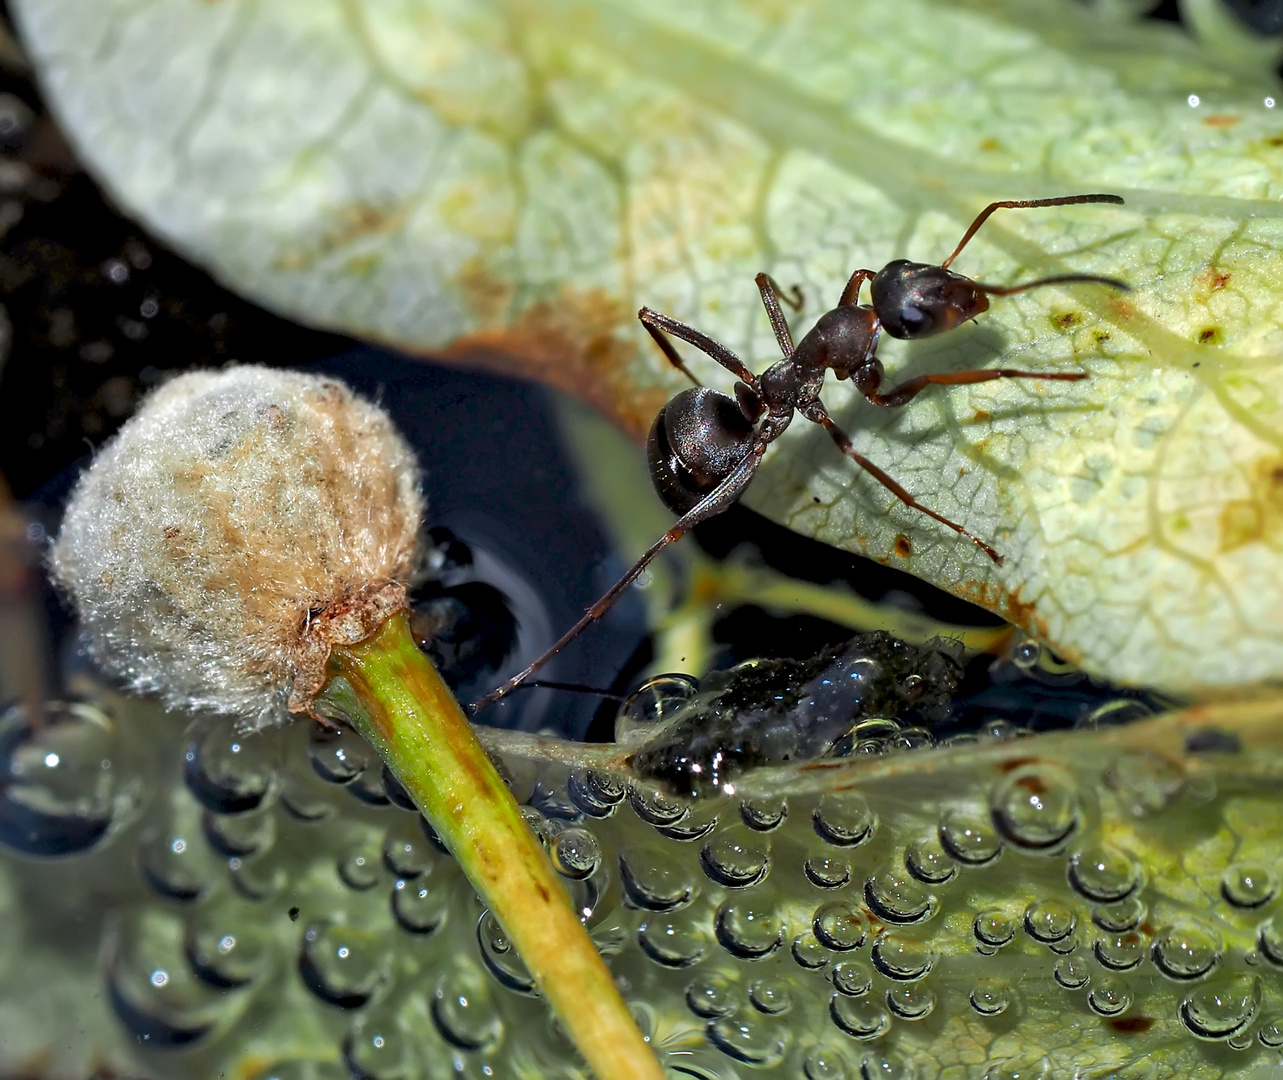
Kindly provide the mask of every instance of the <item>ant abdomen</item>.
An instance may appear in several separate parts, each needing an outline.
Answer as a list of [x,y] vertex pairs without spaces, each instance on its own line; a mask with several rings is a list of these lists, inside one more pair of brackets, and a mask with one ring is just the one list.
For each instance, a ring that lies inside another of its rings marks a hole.
[[752,448],[755,436],[755,426],[735,398],[704,386],[681,391],[661,409],[652,427],[647,444],[648,463],[655,488],[667,508],[680,515],[689,510],[726,478]]
[[873,277],[870,286],[873,304],[884,330],[891,336],[900,339],[922,339],[951,330],[989,309],[989,299],[975,282],[940,266],[895,259]]

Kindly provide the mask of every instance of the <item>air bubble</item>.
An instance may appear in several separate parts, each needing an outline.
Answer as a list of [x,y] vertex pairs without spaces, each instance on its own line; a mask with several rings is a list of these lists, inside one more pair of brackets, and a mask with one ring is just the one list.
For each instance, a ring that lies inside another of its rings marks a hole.
[[864,943],[866,934],[865,921],[859,909],[842,900],[822,905],[814,912],[812,926],[815,937],[824,946],[835,951],[848,951],[859,947]]
[[959,872],[956,863],[943,849],[937,836],[913,842],[906,850],[904,860],[905,867],[916,880],[928,885],[942,885],[951,880]]
[[1241,909],[1256,909],[1264,906],[1274,899],[1278,892],[1278,883],[1274,874],[1267,868],[1252,864],[1238,864],[1227,870],[1221,884],[1222,897],[1230,904]]
[[589,770],[572,772],[567,779],[566,792],[569,799],[581,812],[592,818],[603,819],[613,814],[626,792],[626,783],[607,774]]
[[1137,817],[1162,811],[1181,793],[1186,779],[1183,767],[1177,762],[1148,751],[1121,754],[1105,774],[1105,784],[1114,791],[1130,813]]
[[167,827],[148,829],[140,839],[137,850],[138,868],[143,879],[160,897],[185,903],[197,901],[212,883],[218,870],[217,860],[203,840],[195,823],[197,815],[194,806],[185,799],[186,805],[177,805],[173,820]]
[[368,744],[353,730],[345,726],[335,729],[315,724],[311,726],[308,753],[315,773],[329,783],[344,785],[349,783],[369,767],[372,761],[372,751]]
[[860,960],[844,960],[833,968],[830,977],[834,987],[839,993],[849,996],[860,996],[869,992],[873,983],[873,971],[869,965]]
[[362,843],[349,849],[339,857],[337,865],[338,876],[350,888],[357,891],[364,891],[372,888],[379,884],[383,870],[381,859],[375,856],[367,844]]
[[1283,966],[1283,927],[1280,927],[1278,917],[1265,921],[1259,929],[1257,937],[1257,944],[1261,954],[1266,960],[1277,966]]
[[408,1080],[415,1072],[409,1040],[403,1034],[393,1004],[379,1007],[357,1018],[353,1023],[342,1043],[343,1058],[351,1076],[366,1080]]
[[1181,1021],[1188,1031],[1197,1038],[1210,1041],[1228,1039],[1243,1031],[1252,1021],[1259,1007],[1261,995],[1261,982],[1258,976],[1240,975],[1226,981],[1201,987],[1187,995],[1181,1003],[1179,1013]]
[[641,820],[656,828],[671,827],[679,822],[689,814],[689,804],[668,794],[657,785],[648,781],[634,780],[630,786],[628,798],[630,806]]
[[786,1013],[792,1007],[792,997],[785,982],[762,979],[749,984],[748,999],[751,1005],[760,1012],[767,1015],[778,1015]]
[[848,861],[840,857],[816,855],[807,859],[803,869],[808,880],[817,887],[827,889],[840,888],[849,882],[851,875],[851,869]]
[[216,853],[229,858],[244,858],[266,852],[275,840],[275,815],[270,811],[257,810],[233,815],[219,815],[206,810],[202,816],[202,832],[207,842]]
[[220,719],[196,730],[195,736],[184,752],[184,779],[191,794],[206,808],[218,814],[236,814],[255,809],[264,803],[274,786],[275,772],[272,762],[278,748],[275,741],[262,732],[240,733],[231,722]]
[[768,1068],[780,1065],[788,1049],[788,1028],[780,1029],[755,1013],[743,1012],[710,1020],[706,1027],[706,1035],[711,1043],[732,1059],[759,1068]]
[[491,912],[487,909],[479,918],[476,932],[482,958],[489,973],[504,987],[522,994],[534,994],[536,990],[535,982],[524,962],[517,954],[505,931]]
[[848,1060],[838,1051],[832,1047],[817,1046],[808,1052],[803,1062],[803,1069],[806,1080],[852,1080]]
[[726,902],[718,909],[714,923],[717,940],[732,956],[741,959],[759,959],[771,954],[782,942],[783,928],[779,917],[768,909],[753,906],[746,902]]
[[420,831],[413,828],[410,819],[402,818],[385,833],[382,849],[382,860],[385,867],[393,876],[402,879],[416,878],[426,872],[436,864],[437,858],[430,844]]
[[883,922],[901,925],[921,923],[933,917],[938,909],[936,898],[925,890],[906,871],[892,867],[868,878],[864,887],[864,898],[875,916]]
[[1102,978],[1094,984],[1087,997],[1089,1007],[1099,1015],[1110,1017],[1119,1015],[1132,1005],[1132,995],[1123,982],[1110,978]]
[[235,989],[249,984],[266,972],[270,956],[269,938],[261,917],[256,911],[241,904],[226,902],[217,906],[207,905],[198,909],[185,934],[184,951],[193,973],[209,986],[221,990]]
[[391,897],[391,909],[397,925],[405,932],[416,935],[426,935],[434,932],[444,923],[448,909],[448,898],[443,887],[423,881],[400,879],[393,886]]
[[862,798],[854,796],[839,798],[825,795],[812,813],[812,821],[815,832],[825,842],[838,847],[853,847],[862,844],[871,838],[876,828],[876,818]]
[[638,943],[644,953],[654,961],[667,968],[680,969],[692,966],[702,960],[706,951],[706,939],[703,931],[695,925],[683,920],[659,917],[645,920],[639,927],[637,933]]
[[1078,829],[1081,811],[1073,780],[1057,769],[1045,765],[1031,764],[1017,768],[999,783],[991,798],[991,810],[994,824],[1010,844],[1028,851],[1049,853],[1060,849]]
[[298,958],[298,966],[303,982],[312,993],[329,1004],[346,1009],[356,1009],[366,1004],[383,983],[386,975],[387,948],[373,933],[357,928],[323,921],[310,924],[305,930]]
[[833,1023],[842,1031],[854,1038],[862,1040],[873,1040],[889,1031],[892,1023],[889,1013],[875,1000],[869,997],[854,997],[836,993],[830,998],[829,1011]]
[[884,1050],[869,1052],[862,1057],[860,1065],[860,1075],[863,1080],[913,1080],[918,1075],[913,1060],[896,1051]]
[[719,815],[716,809],[717,803],[709,801],[703,805],[696,804],[683,818],[673,825],[657,827],[656,831],[663,837],[683,842],[690,842],[701,839],[713,831],[718,823]]
[[1010,1004],[1010,990],[1006,983],[998,980],[984,979],[970,990],[969,999],[972,1008],[980,1015],[990,1017],[999,1015],[1006,1011]]
[[1192,920],[1185,920],[1163,931],[1154,942],[1152,954],[1155,965],[1162,973],[1175,980],[1197,980],[1210,973],[1219,962],[1224,951],[1219,935],[1213,930]]
[[1132,930],[1124,933],[1097,939],[1093,944],[1093,953],[1101,966],[1113,971],[1122,971],[1129,970],[1139,965],[1144,958],[1145,943],[1141,935]]
[[1013,940],[1016,930],[1016,922],[1008,913],[1000,909],[995,908],[983,911],[977,914],[973,922],[973,933],[978,943],[986,948],[995,950],[1004,946]]
[[925,977],[931,970],[937,959],[937,954],[921,941],[903,934],[883,931],[872,947],[871,958],[875,967],[884,975],[896,981],[914,981]]
[[673,719],[683,706],[698,694],[698,683],[690,676],[683,674],[668,674],[650,679],[624,701],[617,712],[615,724],[615,741],[621,744],[642,742],[655,735],[660,726]]
[[39,706],[13,705],[0,714],[0,845],[25,855],[50,857],[80,854],[95,847],[130,815],[141,799],[140,785],[129,779],[121,766],[118,727],[106,713],[94,706],[51,702]]
[[1111,904],[1124,900],[1136,890],[1140,882],[1140,870],[1131,856],[1107,844],[1093,844],[1074,853],[1068,861],[1068,882],[1075,891],[1089,901],[1100,904]]
[[752,833],[747,834],[734,830],[725,830],[705,844],[700,851],[700,865],[709,879],[726,888],[748,888],[758,884],[767,876],[769,865],[768,847]]
[[807,932],[794,939],[791,948],[791,953],[795,962],[805,970],[818,970],[828,964],[831,958],[831,954],[814,936],[811,932]]
[[1283,1047],[1283,1015],[1276,1014],[1263,1020],[1257,1032],[1257,1037],[1262,1046],[1273,1049]]
[[503,1026],[487,993],[478,984],[479,980],[472,978],[463,987],[444,979],[438,986],[434,994],[431,1007],[431,1016],[437,1031],[446,1042],[456,1049],[476,1053],[490,1052],[497,1048],[503,1035]]
[[664,912],[673,910],[689,902],[693,889],[672,861],[660,855],[644,851],[630,853],[621,853],[619,861],[622,886],[626,900],[634,906],[647,911]]
[[735,1007],[736,999],[732,983],[722,975],[713,974],[693,980],[686,988],[685,999],[688,1007],[695,1015],[707,1019],[722,1016],[730,1012]]
[[1092,921],[1097,927],[1109,933],[1120,933],[1135,929],[1141,924],[1147,912],[1146,905],[1136,894],[1117,903],[1092,907]]
[[783,796],[772,798],[763,798],[743,801],[740,806],[741,820],[750,828],[759,832],[769,832],[779,827],[786,820],[788,812],[788,804]]
[[906,984],[888,988],[885,997],[888,1008],[899,1018],[912,1021],[923,1019],[932,1012],[935,1002],[934,993],[928,986],[916,984]]
[[1090,972],[1087,964],[1083,959],[1074,957],[1064,957],[1057,962],[1053,971],[1053,975],[1057,983],[1067,989],[1075,990],[1081,988],[1087,984],[1090,978]]
[[554,867],[562,876],[575,880],[580,880],[588,877],[595,872],[600,863],[600,848],[596,837],[585,828],[573,827],[566,829],[556,837],[551,847],[551,857]]
[[1045,944],[1054,944],[1067,938],[1075,930],[1076,918],[1072,910],[1057,901],[1049,900],[1031,903],[1026,910],[1024,916],[1024,927],[1027,933],[1036,940]]
[[963,811],[949,811],[943,818],[939,827],[939,839],[945,852],[959,862],[969,866],[982,866],[994,861],[1002,851],[1001,838],[990,822],[976,815]]

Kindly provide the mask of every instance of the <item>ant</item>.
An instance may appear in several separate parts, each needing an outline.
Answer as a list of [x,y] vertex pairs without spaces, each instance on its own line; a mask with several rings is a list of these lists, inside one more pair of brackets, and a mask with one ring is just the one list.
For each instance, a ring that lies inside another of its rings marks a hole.
[[[1006,296],[1051,284],[1094,282],[1127,292],[1129,285],[1111,278],[1081,274],[1056,275],[1013,286],[983,285],[948,269],[993,211],[1003,208],[1034,208],[1089,203],[1123,204],[1123,198],[1106,193],[991,203],[975,218],[952,253],[938,266],[895,259],[878,272],[858,268],[850,277],[835,308],[823,314],[796,346],[780,302],[800,310],[803,298],[796,287],[791,296],[764,272],[755,279],[783,358],[757,376],[734,353],[691,326],[643,306],[637,316],[669,362],[695,384],[674,396],[658,414],[648,438],[647,455],[652,480],[661,499],[679,518],[567,632],[519,674],[475,702],[474,713],[506,696],[607,610],[663,549],[700,523],[725,511],[743,495],[770,445],[788,428],[796,412],[827,430],[837,447],[908,507],[924,513],[975,543],[998,566],[1002,557],[988,543],[918,501],[883,470],[859,453],[828,413],[819,396],[828,372],[851,382],[871,404],[891,408],[903,406],[929,385],[973,384],[1001,378],[1031,378],[1072,381],[1088,378],[1086,372],[1046,373],[1004,369],[984,369],[920,376],[883,391],[884,368],[875,353],[881,331],[895,338],[917,340],[953,330],[988,309],[990,296]],[[737,376],[733,396],[703,386],[683,361],[668,335],[690,344]],[[863,283],[870,282],[871,306],[858,303]]]

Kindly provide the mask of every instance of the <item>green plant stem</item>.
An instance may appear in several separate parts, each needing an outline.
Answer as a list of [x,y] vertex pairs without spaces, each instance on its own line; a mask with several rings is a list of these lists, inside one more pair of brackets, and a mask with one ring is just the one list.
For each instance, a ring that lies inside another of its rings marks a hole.
[[403,612],[388,619],[373,636],[356,645],[334,648],[330,670],[346,679],[362,706],[350,719],[401,782],[492,911],[598,1080],[663,1080],[664,1072],[638,1029],[609,972],[573,908],[542,847],[526,823],[508,788],[498,775],[449,689],[413,640]]

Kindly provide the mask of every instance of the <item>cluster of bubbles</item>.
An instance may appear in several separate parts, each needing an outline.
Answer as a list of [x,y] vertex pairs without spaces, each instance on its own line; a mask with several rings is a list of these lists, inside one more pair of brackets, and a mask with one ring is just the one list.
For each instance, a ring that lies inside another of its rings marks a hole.
[[[674,1076],[716,1080],[759,1074],[834,1080],[919,1076],[956,1063],[985,1078],[1071,1074],[1085,1056],[1116,1069],[1148,1060],[1213,1076],[1283,1063],[1283,918],[1277,850],[1263,788],[1245,780],[1222,792],[1200,757],[1082,748],[1081,759],[1043,759],[1035,742],[1001,730],[971,740],[987,757],[889,755],[903,731],[878,734],[880,751],[742,775],[736,791],[692,798],[653,778],[499,754],[501,768],[647,1035]],[[577,1059],[505,936],[392,776],[354,733],[302,724],[245,735],[228,723],[200,719],[182,727],[135,702],[119,720],[97,705],[14,706],[0,717],[0,838],[7,875],[36,874],[47,865],[93,867],[98,937],[85,952],[85,978],[100,978],[125,1057],[155,1076],[249,1074],[261,1079],[573,1076]],[[619,723],[626,735],[667,716],[698,688],[658,682],[633,699]],[[27,910],[31,936],[60,933]],[[1215,760],[1233,765],[1233,747],[1212,739]]]

